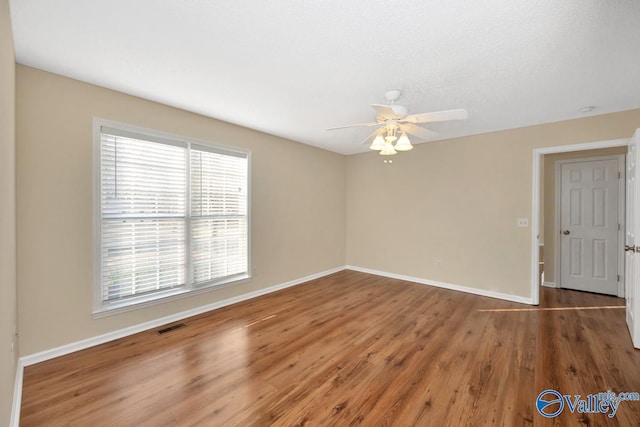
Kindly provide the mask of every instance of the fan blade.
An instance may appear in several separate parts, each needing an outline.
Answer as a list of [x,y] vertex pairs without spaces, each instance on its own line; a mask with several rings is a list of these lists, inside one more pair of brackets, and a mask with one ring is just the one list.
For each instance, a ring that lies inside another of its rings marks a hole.
[[326,129],[328,130],[334,130],[347,128],[363,126],[375,126],[380,125],[380,123],[374,122],[370,122],[368,123],[364,123],[349,125],[342,126],[330,128]]
[[401,129],[405,131],[409,134],[413,135],[424,141],[429,140],[435,139],[437,137],[437,133],[431,130],[409,123],[401,125]]
[[415,114],[409,115],[400,121],[411,123],[420,123],[437,122],[453,120],[463,120],[468,118],[468,114],[466,110],[462,109],[457,109],[453,110],[449,110],[436,112]]
[[385,120],[396,119],[400,119],[406,117],[408,112],[407,107],[397,104],[390,105],[372,104],[372,107],[376,112],[377,117]]
[[370,144],[375,137],[379,132],[381,130],[377,129],[364,139],[361,143],[362,144]]
[[389,118],[390,118],[394,117],[395,113],[392,108],[388,105],[372,104],[371,107],[376,111],[376,115],[380,117]]

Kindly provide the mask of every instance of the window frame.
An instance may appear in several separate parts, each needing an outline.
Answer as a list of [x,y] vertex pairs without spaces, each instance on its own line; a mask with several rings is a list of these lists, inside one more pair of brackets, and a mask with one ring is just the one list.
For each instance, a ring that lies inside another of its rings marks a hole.
[[[231,146],[117,122],[94,117],[93,122],[93,284],[93,304],[92,317],[97,318],[150,306],[246,282],[252,278],[251,199],[251,150]],[[185,286],[146,294],[104,304],[102,298],[102,211],[101,188],[102,175],[101,166],[101,136],[103,127],[113,129],[147,141],[186,147],[186,185],[185,240]],[[191,235],[190,153],[192,144],[199,150],[223,154],[234,154],[247,158],[247,273],[195,286],[191,284]]]

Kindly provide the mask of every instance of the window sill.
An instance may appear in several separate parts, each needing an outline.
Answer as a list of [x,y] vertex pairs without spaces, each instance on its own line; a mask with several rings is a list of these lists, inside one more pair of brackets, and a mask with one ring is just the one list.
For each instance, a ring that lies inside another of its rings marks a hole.
[[248,282],[252,276],[248,274],[235,276],[231,281],[221,282],[216,282],[195,288],[181,288],[169,290],[164,292],[130,299],[105,305],[95,309],[92,313],[92,318],[96,319],[153,306],[212,291]]

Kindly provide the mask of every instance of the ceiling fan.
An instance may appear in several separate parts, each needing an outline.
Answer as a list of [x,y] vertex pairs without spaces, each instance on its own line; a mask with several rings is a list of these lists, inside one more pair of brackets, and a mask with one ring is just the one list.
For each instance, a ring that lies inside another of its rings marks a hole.
[[399,90],[390,90],[385,93],[385,97],[390,105],[371,104],[376,113],[376,121],[374,122],[334,127],[327,130],[333,130],[360,126],[377,128],[361,142],[364,144],[370,144],[371,149],[380,151],[380,155],[392,155],[400,151],[407,151],[413,148],[407,135],[411,135],[422,141],[433,139],[437,134],[433,131],[416,124],[467,119],[468,115],[466,110],[458,109],[426,113],[413,114],[409,115],[407,107],[395,103],[403,93]]

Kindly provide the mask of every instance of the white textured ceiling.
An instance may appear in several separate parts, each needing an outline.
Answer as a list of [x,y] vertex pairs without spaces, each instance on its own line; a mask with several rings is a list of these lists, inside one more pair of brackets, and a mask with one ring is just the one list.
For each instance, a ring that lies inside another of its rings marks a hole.
[[[371,121],[375,116],[368,104],[385,103],[384,92],[395,87],[405,92],[399,103],[408,106],[410,114],[463,107],[469,111],[469,120],[429,125],[442,139],[636,108],[640,108],[640,1],[636,0],[315,0],[232,0],[10,0],[17,62],[344,154],[367,151],[359,142],[371,129],[325,130],[329,127]],[[590,114],[579,113],[580,108],[592,105],[596,107]]]

